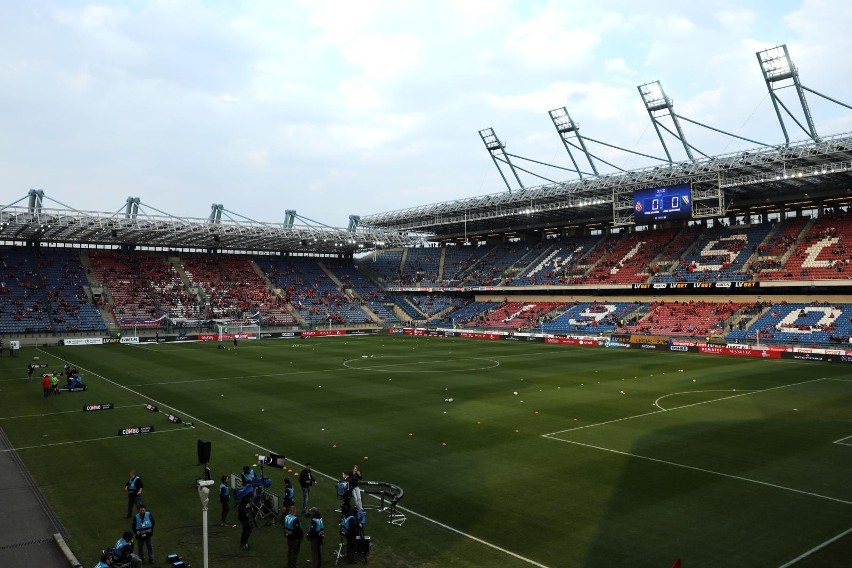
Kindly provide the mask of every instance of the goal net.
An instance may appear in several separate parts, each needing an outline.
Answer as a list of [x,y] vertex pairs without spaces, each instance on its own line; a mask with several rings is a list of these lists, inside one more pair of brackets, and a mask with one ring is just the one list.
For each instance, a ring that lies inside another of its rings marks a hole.
[[260,326],[257,324],[220,323],[219,323],[217,326],[217,336],[219,341],[223,341],[235,339],[259,339],[260,333]]

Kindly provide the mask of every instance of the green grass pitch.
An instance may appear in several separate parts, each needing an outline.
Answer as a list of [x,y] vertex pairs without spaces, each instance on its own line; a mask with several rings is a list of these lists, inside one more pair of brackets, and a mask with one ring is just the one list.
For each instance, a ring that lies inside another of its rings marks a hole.
[[[852,366],[503,342],[384,335],[295,340],[242,341],[238,350],[219,350],[211,343],[30,348],[0,360],[0,423],[71,536],[69,544],[86,567],[127,528],[124,486],[129,469],[138,469],[145,483],[145,502],[156,518],[155,551],[162,566],[164,554],[175,552],[201,567],[201,509],[193,482],[202,472],[196,460],[196,439],[212,441],[212,476],[238,472],[256,453],[281,452],[294,470],[311,461],[320,479],[313,496],[326,521],[325,563],[333,562],[338,540],[334,479],[357,463],[367,479],[400,484],[407,521],[401,526],[387,524],[384,513],[369,511],[367,529],[374,546],[369,562],[376,567],[666,567],[680,556],[688,568],[732,566],[842,567],[852,558],[852,536],[837,537],[852,528]],[[256,528],[249,552],[238,548],[239,528],[218,526],[219,505],[214,496],[210,509],[210,559],[214,567],[279,567],[287,561],[281,526]],[[43,399],[38,381],[26,382],[25,364],[34,356],[58,369],[66,360],[81,370],[90,390]],[[194,424],[194,429],[174,424],[143,406],[149,402]],[[120,427],[155,425],[155,434],[117,438]],[[115,403],[114,410],[82,412],[84,403]],[[280,494],[286,472],[267,470]],[[307,545],[303,546],[299,565],[309,566]]]

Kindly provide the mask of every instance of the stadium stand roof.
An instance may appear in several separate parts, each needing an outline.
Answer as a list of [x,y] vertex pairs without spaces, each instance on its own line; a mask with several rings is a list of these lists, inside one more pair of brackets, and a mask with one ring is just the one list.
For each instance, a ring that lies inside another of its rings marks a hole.
[[821,200],[840,197],[852,202],[852,134],[847,133],[778,147],[762,148],[702,159],[544,185],[514,192],[504,192],[362,216],[360,226],[397,231],[415,231],[447,237],[459,237],[463,235],[593,223],[631,224],[632,219],[618,215],[619,211],[632,211],[632,192],[638,189],[690,182],[694,192],[721,190],[723,209],[693,210],[693,217],[719,216],[785,202],[817,203]]
[[[45,242],[84,246],[125,245],[181,250],[189,249],[350,255],[360,251],[399,246],[412,246],[421,240],[416,233],[352,226],[351,230],[317,225],[277,224],[254,221],[235,214],[229,216],[223,208],[214,204],[210,219],[177,217],[150,207],[153,213],[147,211],[137,198],[128,198],[127,207],[114,213],[80,211],[50,199],[42,190],[31,190],[28,194],[12,204],[0,207],[0,242]],[[62,206],[58,208],[43,207],[44,198]],[[28,199],[26,206],[18,204]]]

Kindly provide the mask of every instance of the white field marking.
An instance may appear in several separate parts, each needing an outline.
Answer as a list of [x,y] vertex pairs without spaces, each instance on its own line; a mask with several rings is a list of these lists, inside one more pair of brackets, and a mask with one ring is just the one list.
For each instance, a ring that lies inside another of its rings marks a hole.
[[[58,411],[59,412],[43,413],[35,414],[4,417],[0,417],[0,420],[6,420],[37,417],[42,417],[63,414],[72,413],[76,413],[87,412],[81,409],[76,410]],[[143,406],[138,404],[136,405],[113,406],[113,409],[128,408],[139,406]]]
[[203,379],[180,380],[151,383],[142,383],[127,385],[130,387],[136,387],[155,386],[178,384],[186,384],[223,381],[251,379],[279,377],[286,377],[303,374],[339,371],[339,367],[334,369],[297,371],[291,372],[254,375],[249,375],[225,377],[218,377]]
[[349,361],[361,361],[364,359],[354,359],[344,361],[344,367],[354,370],[372,371],[381,372],[388,370],[399,373],[430,373],[447,372],[447,370],[442,370],[416,369],[410,370],[388,369],[394,367],[402,367],[412,365],[434,365],[444,363],[452,363],[471,360],[482,361],[486,361],[494,364],[486,366],[452,369],[450,370],[456,372],[465,371],[486,370],[500,366],[500,362],[492,359],[477,357],[463,357],[465,358],[429,361],[420,361],[397,363],[382,365],[374,365],[367,367],[360,367],[349,365]]
[[[672,393],[659,397],[653,404],[664,411],[668,410],[660,406],[659,402],[663,399],[671,396],[675,396],[685,394],[701,393],[706,392],[739,392],[734,389],[712,389],[708,390],[686,391]],[[745,391],[751,391],[755,389],[739,389]],[[720,399],[713,399],[716,400],[722,400]]]
[[758,480],[698,467],[660,459],[642,455],[569,440],[553,437],[546,434],[544,437],[558,441],[590,448],[636,458],[696,471],[770,487],[786,491],[818,498],[852,506],[852,501],[850,501],[806,491],[770,483]]
[[817,551],[852,532],[852,528],[850,528],[845,531],[811,549],[794,559],[778,567],[780,568],[788,568]]
[[846,442],[846,440],[848,440],[852,439],[852,435],[845,437],[835,441],[833,443],[837,444],[844,445],[852,446],[852,442]]
[[541,435],[544,437],[549,437],[566,432],[600,426],[638,418],[656,414],[663,412],[670,412],[676,410],[687,408],[724,400],[757,394],[774,390],[785,388],[826,380],[826,378],[820,378],[801,382],[782,385],[765,389],[749,391],[738,394],[680,406],[665,410],[658,410],[597,423],[565,429]]
[[155,349],[153,349],[142,344],[128,344],[133,347],[141,349],[143,349],[154,352],[161,352],[161,350]]
[[[163,408],[170,408],[177,414],[190,419],[196,423],[204,425],[262,451],[268,454],[275,452],[236,434],[219,427],[161,401],[147,397],[142,394],[94,372],[94,371],[78,367],[94,376],[98,377],[115,386],[154,403]],[[402,507],[396,507],[406,512],[452,532],[534,566],[541,568],[550,568],[545,565],[484,540],[449,526],[436,520]],[[313,472],[336,482],[337,478],[313,469]],[[300,467],[305,467],[303,463],[287,458],[290,462]]]
[[[122,436],[113,435],[111,436],[88,439],[51,443],[3,449],[0,452],[16,452],[20,450],[34,449],[48,447],[64,445],[84,443],[96,441],[111,440],[122,438]],[[168,430],[157,430],[144,434],[140,434],[137,436],[146,436],[173,432],[178,431],[189,431],[194,428],[175,428]],[[135,436],[127,436],[130,437],[137,437]]]

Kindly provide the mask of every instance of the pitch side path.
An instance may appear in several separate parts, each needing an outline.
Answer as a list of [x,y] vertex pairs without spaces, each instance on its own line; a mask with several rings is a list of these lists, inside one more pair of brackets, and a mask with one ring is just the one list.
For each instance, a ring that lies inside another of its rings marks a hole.
[[64,539],[67,535],[65,529],[49,508],[22,461],[12,447],[4,431],[0,428],[0,566],[9,567],[27,566],[46,568],[69,568],[69,563],[54,540],[53,534],[59,533]]

